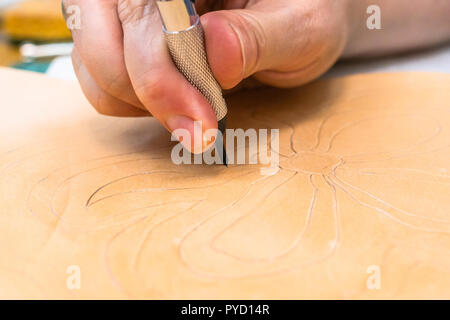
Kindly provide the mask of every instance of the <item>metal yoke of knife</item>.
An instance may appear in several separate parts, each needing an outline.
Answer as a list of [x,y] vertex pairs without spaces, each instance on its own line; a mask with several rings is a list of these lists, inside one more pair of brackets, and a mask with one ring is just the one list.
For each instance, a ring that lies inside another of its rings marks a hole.
[[216,143],[220,143],[221,149],[215,148],[219,152],[223,151],[220,156],[223,164],[227,165],[227,158],[224,145],[223,137],[225,136],[226,124],[227,106],[222,93],[222,88],[214,77],[208,62],[206,52],[203,28],[200,22],[200,18],[195,9],[194,0],[156,0],[163,24],[163,29],[168,47],[173,60],[178,69],[185,77],[198,91],[204,95],[211,105],[216,115],[218,122],[218,128],[222,135],[222,139],[216,139]]

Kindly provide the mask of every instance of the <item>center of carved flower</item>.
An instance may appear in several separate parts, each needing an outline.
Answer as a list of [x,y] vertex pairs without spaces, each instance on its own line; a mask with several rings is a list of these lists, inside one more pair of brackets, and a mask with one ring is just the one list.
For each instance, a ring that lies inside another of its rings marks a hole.
[[341,164],[342,162],[340,158],[336,156],[328,154],[321,154],[310,152],[301,152],[290,158],[282,163],[281,167],[285,169],[289,169],[297,171],[300,171],[311,174],[326,174],[331,172],[335,168]]

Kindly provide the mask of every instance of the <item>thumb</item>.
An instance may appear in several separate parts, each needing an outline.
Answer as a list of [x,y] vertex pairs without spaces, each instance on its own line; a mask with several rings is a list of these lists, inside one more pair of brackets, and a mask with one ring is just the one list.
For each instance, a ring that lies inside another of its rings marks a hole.
[[225,90],[235,87],[242,80],[258,72],[267,70],[284,72],[293,70],[298,59],[299,49],[302,45],[306,46],[296,34],[295,26],[298,25],[298,20],[293,24],[293,14],[285,9],[277,10],[272,12],[247,9],[227,10],[210,12],[202,16],[202,22],[205,32],[206,45],[209,62],[216,78]]
[[249,76],[254,75],[257,80],[266,84],[281,87],[291,87],[301,85],[314,79],[331,67],[338,58],[345,47],[347,32],[345,20],[346,11],[342,9],[342,1],[302,1],[294,0],[276,1],[259,1],[245,9],[214,11],[206,14],[201,18],[205,31],[205,38],[209,62],[216,78],[225,89],[230,89]]

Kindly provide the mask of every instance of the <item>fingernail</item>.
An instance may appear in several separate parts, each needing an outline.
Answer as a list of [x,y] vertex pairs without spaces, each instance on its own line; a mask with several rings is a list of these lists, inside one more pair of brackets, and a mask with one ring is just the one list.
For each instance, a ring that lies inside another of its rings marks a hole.
[[174,116],[169,118],[166,123],[169,129],[172,133],[184,147],[191,151],[193,153],[198,154],[203,152],[210,148],[214,143],[216,136],[211,134],[211,132],[207,135],[201,121],[195,121],[189,117],[183,116]]
[[[178,116],[173,116],[169,118],[166,122],[168,128],[173,134],[175,130],[184,129],[187,130],[191,135],[193,132],[194,124],[194,120],[190,118],[185,116],[181,116],[177,115]],[[179,140],[183,137],[178,137],[175,132],[175,137],[176,135]]]
[[[197,127],[194,120],[190,118],[185,116],[178,115],[169,118],[166,122],[167,126],[172,133],[173,137],[174,135],[182,145],[191,152],[195,153],[199,151],[194,149],[199,149],[196,145],[194,141],[194,137],[199,134],[195,131],[198,131]],[[200,138],[201,136],[201,130],[200,132]],[[201,142],[200,147],[201,149]]]

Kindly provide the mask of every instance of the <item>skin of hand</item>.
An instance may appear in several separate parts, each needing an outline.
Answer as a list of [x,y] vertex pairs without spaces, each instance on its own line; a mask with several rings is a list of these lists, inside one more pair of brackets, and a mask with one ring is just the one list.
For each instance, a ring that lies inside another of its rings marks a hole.
[[[165,42],[160,19],[155,2],[151,0],[64,0],[64,6],[78,5],[81,10],[81,28],[72,30],[75,47],[72,55],[74,68],[84,93],[91,104],[102,114],[116,116],[144,116],[150,113],[171,132],[177,129],[186,129],[193,134],[194,121],[202,121],[202,131],[217,128],[217,120],[208,102],[178,71],[172,61]],[[290,87],[300,85],[310,81],[324,72],[339,58],[345,47],[349,30],[347,20],[348,0],[320,0],[310,1],[288,0],[279,1],[267,0],[233,0],[229,1],[196,1],[205,33],[207,55],[214,75],[224,89],[231,89],[250,76],[265,84],[281,87]]]
[[[320,76],[342,56],[355,56],[369,52],[375,43],[380,43],[380,36],[369,34],[364,30],[365,9],[368,5],[365,0],[221,0],[197,0],[196,4],[205,33],[206,50],[209,62],[214,75],[223,89],[232,89],[250,76],[263,84],[279,87],[292,87],[302,85]],[[193,138],[194,121],[202,121],[202,130],[217,129],[216,117],[208,102],[178,71],[172,61],[165,42],[158,11],[154,0],[63,0],[65,7],[76,5],[81,9],[81,28],[72,30],[75,47],[72,55],[75,71],[86,97],[99,113],[114,116],[145,116],[151,114],[171,132],[177,129],[187,129]],[[401,29],[394,16],[387,19],[393,23],[390,32],[397,30],[397,39]],[[396,46],[394,40],[382,47],[382,53]],[[446,6],[444,12],[449,9],[448,0],[435,0]],[[400,6],[406,6],[406,0],[392,1]],[[391,6],[389,10],[395,13],[397,8]],[[378,0],[385,4],[389,0]]]

